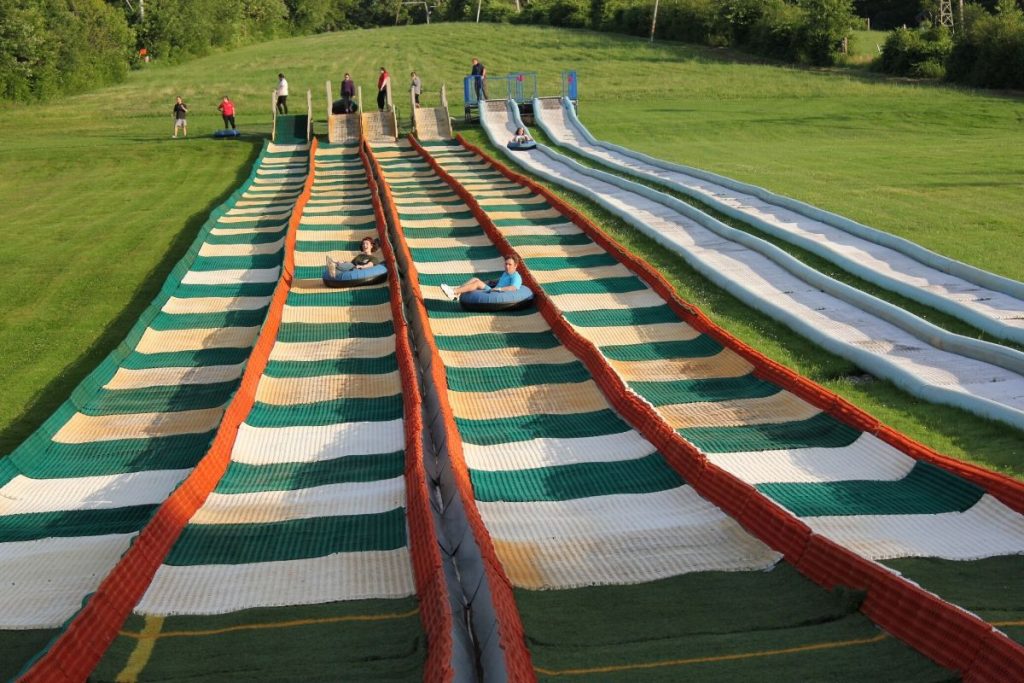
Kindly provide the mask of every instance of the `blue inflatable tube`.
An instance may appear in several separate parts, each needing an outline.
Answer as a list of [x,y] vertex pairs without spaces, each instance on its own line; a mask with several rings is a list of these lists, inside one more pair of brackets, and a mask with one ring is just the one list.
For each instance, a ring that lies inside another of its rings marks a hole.
[[458,300],[464,310],[484,312],[491,311],[507,311],[520,310],[533,304],[534,294],[528,287],[520,287],[517,291],[491,291],[479,290],[462,294]]
[[338,272],[335,278],[330,277],[325,266],[322,272],[322,278],[325,285],[331,288],[340,288],[364,286],[384,282],[387,278],[387,269],[385,265],[380,264],[370,268],[362,269],[354,269]]
[[537,144],[534,140],[530,140],[521,143],[510,141],[507,145],[508,149],[515,151],[526,151],[531,150],[536,148]]
[[240,136],[240,132],[235,129],[221,129],[223,130],[218,130],[213,133],[213,138],[232,138]]

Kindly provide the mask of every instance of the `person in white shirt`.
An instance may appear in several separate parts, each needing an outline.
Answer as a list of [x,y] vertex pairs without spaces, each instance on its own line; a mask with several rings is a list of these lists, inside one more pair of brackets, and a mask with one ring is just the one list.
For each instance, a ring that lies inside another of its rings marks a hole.
[[287,114],[288,112],[287,102],[288,92],[288,83],[283,73],[278,74],[279,81],[275,92],[277,96],[276,105],[278,115],[279,114]]

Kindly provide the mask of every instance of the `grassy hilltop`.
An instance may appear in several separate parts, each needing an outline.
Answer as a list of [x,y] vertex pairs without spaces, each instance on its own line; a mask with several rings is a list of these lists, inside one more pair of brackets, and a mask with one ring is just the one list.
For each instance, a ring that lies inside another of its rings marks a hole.
[[[479,56],[491,72],[538,71],[542,94],[558,94],[560,70],[574,67],[581,77],[581,117],[595,135],[655,155],[752,182],[908,238],[944,254],[1017,279],[1024,279],[1024,170],[1018,150],[1024,149],[1024,101],[1005,97],[882,80],[861,72],[799,69],[760,64],[730,53],[595,33],[519,26],[436,24],[320,35],[265,43],[175,66],[152,64],[120,85],[52,104],[0,109],[0,200],[4,217],[0,257],[0,377],[0,455],[9,451],[46,417],[119,340],[154,294],[208,212],[244,179],[271,121],[270,101],[278,70],[290,79],[292,111],[305,111],[305,89],[310,88],[318,117],[324,114],[324,81],[351,71],[371,107],[378,66],[386,65],[392,74],[400,116],[406,117],[408,71],[417,69],[433,102],[441,81],[447,81],[453,116],[461,116],[461,79],[472,56]],[[853,369],[721,293],[648,241],[589,206],[594,216],[669,275],[682,295],[702,307],[734,334],[850,398],[895,426],[949,454],[1024,475],[1024,437],[1010,429],[915,401],[883,382],[858,383],[847,377]],[[255,136],[240,141],[216,141],[208,135],[221,125],[215,105],[224,93],[236,100],[240,129]],[[171,106],[178,93],[191,105],[189,140],[171,140]],[[467,136],[480,143],[483,134],[471,128]]]

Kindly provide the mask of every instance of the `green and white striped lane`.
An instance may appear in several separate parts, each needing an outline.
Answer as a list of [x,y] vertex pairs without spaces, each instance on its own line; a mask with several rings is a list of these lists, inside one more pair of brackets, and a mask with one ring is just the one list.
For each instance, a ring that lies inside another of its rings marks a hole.
[[[102,678],[239,680],[252,675],[265,680],[421,678],[425,644],[419,624],[405,516],[403,405],[387,285],[338,290],[325,287],[320,277],[326,253],[347,251],[357,236],[376,233],[367,181],[356,149],[325,145],[317,150],[314,185],[297,233],[297,275],[286,301],[278,336],[258,386],[255,405],[240,428],[228,470],[206,502],[189,521],[136,608],[132,618],[95,673]],[[156,643],[151,652],[139,655],[145,634]]]
[[172,272],[160,294],[120,346],[73,393],[71,398],[28,440],[0,462],[0,665],[0,679],[13,674],[80,605],[106,574],[159,505],[202,456],[239,381],[280,271],[283,240],[292,208],[306,174],[308,155],[302,150],[281,151],[270,145],[262,152],[248,181],[211,215],[189,252]]
[[[648,401],[663,418],[716,463],[752,485],[809,524],[815,530],[871,559],[885,560],[909,557],[936,558],[949,572],[968,571],[965,562],[1004,555],[1006,562],[989,564],[1024,572],[1024,518],[970,483],[929,464],[915,460],[873,436],[848,427],[781,388],[757,377],[746,360],[680,321],[661,298],[537,195],[523,195],[521,186],[509,184],[506,191],[477,192],[493,187],[493,171],[478,157],[459,147],[446,147],[437,154],[438,160],[474,194],[576,330],[596,344],[631,389]],[[1018,605],[1018,616],[1024,612],[1024,588],[998,590],[998,572],[989,576],[993,597]],[[983,601],[966,605],[982,608]]]
[[541,316],[535,311],[513,314],[466,313],[444,298],[437,284],[500,270],[502,259],[493,245],[478,244],[483,233],[453,192],[438,183],[439,179],[408,145],[374,148],[394,194],[405,235],[421,280],[430,322],[447,373],[448,394],[462,439],[478,505],[513,584],[531,588],[559,588],[608,583],[638,583],[689,571],[764,568],[776,563],[778,556],[741,530],[734,522],[694,494],[653,448],[614,413],[582,364],[559,343]]
[[[878,680],[946,680],[950,674],[879,633],[856,610],[857,602],[816,588],[719,510],[696,495],[664,461],[654,447],[615,414],[580,361],[562,346],[537,311],[492,314],[464,312],[442,296],[440,283],[455,284],[472,276],[496,277],[502,267],[499,255],[461,200],[426,171],[430,168],[405,145],[374,147],[396,200],[403,230],[418,271],[429,319],[447,375],[447,389],[470,473],[476,503],[504,569],[513,584],[535,670],[539,676],[590,675],[615,680],[700,678],[733,681],[759,675],[764,664],[754,656],[773,656],[779,680],[822,680],[838,667],[854,676],[873,676]],[[479,196],[516,190],[494,176],[473,190]],[[878,675],[878,657],[889,662],[889,673]],[[843,650],[837,658],[828,642]]]

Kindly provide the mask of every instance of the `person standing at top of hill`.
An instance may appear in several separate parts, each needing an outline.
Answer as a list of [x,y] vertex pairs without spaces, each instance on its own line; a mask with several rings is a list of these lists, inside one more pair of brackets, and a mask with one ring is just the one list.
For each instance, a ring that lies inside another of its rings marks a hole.
[[416,72],[414,70],[411,74],[411,89],[414,99],[417,109],[420,105],[420,97],[422,89],[421,81]]
[[277,98],[276,101],[277,114],[288,114],[287,99],[289,93],[288,84],[283,73],[278,73],[278,79],[279,79],[275,93]]
[[235,104],[225,95],[218,107],[218,109],[221,113],[225,129],[232,129],[237,130],[235,120]]
[[341,97],[343,105],[343,111],[347,114],[352,113],[353,109],[352,103],[356,93],[356,86],[349,73],[345,73],[341,86]]
[[188,108],[179,95],[173,108],[174,126],[172,137],[177,138],[178,128],[182,129],[183,137],[187,137],[187,118]]
[[379,111],[384,111],[386,106],[387,101],[388,89],[390,85],[390,77],[385,67],[381,65],[378,83],[378,87],[377,102]]
[[474,76],[474,84],[477,100],[487,100],[486,81],[486,67],[480,62],[478,58],[474,57],[472,61],[471,75]]

